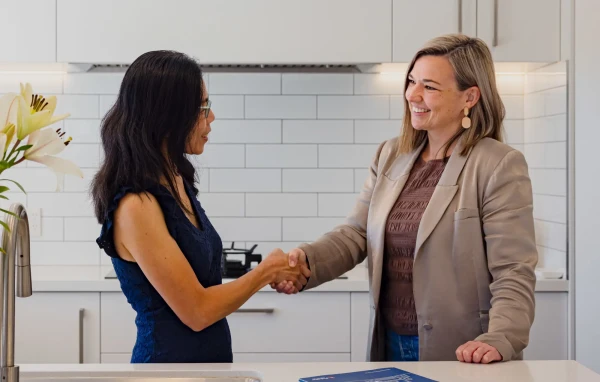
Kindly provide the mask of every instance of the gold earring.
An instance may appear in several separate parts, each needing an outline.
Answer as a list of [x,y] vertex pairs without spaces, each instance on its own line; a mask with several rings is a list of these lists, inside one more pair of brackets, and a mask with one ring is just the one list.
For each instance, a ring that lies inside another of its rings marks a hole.
[[471,120],[468,116],[469,111],[468,107],[465,107],[464,110],[464,117],[462,120],[462,127],[465,129],[467,129],[471,127]]

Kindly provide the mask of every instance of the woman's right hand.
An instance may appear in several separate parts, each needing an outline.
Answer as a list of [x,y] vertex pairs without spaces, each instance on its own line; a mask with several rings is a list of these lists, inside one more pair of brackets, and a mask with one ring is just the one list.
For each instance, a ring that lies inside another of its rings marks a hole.
[[299,263],[292,267],[287,254],[280,249],[274,249],[259,265],[269,274],[269,282],[271,285],[281,283],[285,281],[292,283],[299,292],[306,284],[311,272],[304,264]]

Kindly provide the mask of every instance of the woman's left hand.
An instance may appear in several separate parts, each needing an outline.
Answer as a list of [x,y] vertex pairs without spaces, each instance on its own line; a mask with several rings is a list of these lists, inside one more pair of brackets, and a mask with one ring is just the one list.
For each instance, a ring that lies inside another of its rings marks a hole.
[[487,364],[496,361],[502,361],[502,357],[496,348],[483,342],[470,341],[457,348],[456,353],[458,361],[469,363],[480,363]]

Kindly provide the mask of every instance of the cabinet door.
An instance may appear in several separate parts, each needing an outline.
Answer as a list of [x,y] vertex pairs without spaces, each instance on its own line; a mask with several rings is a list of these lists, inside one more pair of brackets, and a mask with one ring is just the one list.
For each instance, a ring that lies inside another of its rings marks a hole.
[[61,293],[35,293],[29,298],[16,298],[15,305],[15,363],[19,364],[30,363],[40,364],[47,363],[63,363],[67,364],[88,363],[100,363],[99,345],[100,327],[100,310],[99,293],[79,293],[75,292]]
[[441,35],[451,33],[462,33],[475,36],[476,31],[476,0],[393,0],[393,62],[409,62],[415,54],[428,40]]
[[350,362],[350,353],[234,353],[233,358],[234,362],[247,363],[281,363],[310,362]]
[[351,358],[352,362],[366,362],[367,345],[368,337],[370,313],[369,300],[369,294],[366,292],[353,292],[351,295]]
[[58,59],[63,62],[106,63],[129,63],[144,52],[159,49],[170,49],[184,52],[195,57],[203,64],[365,63],[391,61],[391,0],[176,0],[58,0]]
[[492,51],[494,61],[510,62],[515,61],[538,62],[552,62],[560,60],[560,45],[561,35],[560,31],[561,5],[559,0],[478,0],[477,13],[477,35],[487,43]]
[[530,333],[530,339],[528,347],[524,350],[524,360],[564,360],[568,359],[568,292],[539,292],[535,294],[536,302],[536,309],[535,318]]
[[0,15],[2,15],[2,22],[0,22],[0,36],[2,36],[2,47],[0,51],[0,62],[14,62],[19,63],[56,62],[56,0],[19,0],[17,1],[0,1]]

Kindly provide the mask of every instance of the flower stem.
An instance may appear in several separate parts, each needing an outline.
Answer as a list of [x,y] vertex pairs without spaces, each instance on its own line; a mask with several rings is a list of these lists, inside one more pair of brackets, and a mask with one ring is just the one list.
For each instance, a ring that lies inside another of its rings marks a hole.
[[9,162],[11,157],[17,148],[21,141],[22,140],[17,139],[17,140],[11,150],[7,158],[6,157],[7,162]]

